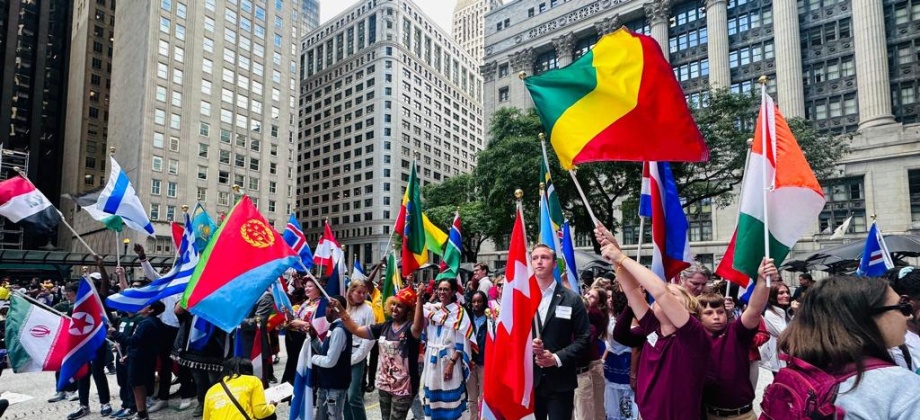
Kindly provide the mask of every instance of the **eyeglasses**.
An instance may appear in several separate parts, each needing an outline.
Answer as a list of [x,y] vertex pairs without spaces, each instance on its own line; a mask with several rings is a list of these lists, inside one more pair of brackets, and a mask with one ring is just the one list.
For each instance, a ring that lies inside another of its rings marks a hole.
[[902,295],[900,298],[899,303],[895,305],[884,306],[873,308],[871,309],[872,315],[877,315],[882,314],[888,311],[895,310],[900,311],[903,315],[908,316],[913,315],[913,309],[910,303],[910,297]]

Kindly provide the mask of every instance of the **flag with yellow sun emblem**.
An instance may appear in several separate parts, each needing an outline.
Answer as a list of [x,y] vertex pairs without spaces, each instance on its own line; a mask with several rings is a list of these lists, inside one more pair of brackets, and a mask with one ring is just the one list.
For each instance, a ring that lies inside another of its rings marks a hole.
[[208,243],[182,297],[181,305],[192,313],[229,332],[238,326],[265,290],[288,268],[299,264],[299,258],[259,212],[248,196],[244,196],[233,208]]

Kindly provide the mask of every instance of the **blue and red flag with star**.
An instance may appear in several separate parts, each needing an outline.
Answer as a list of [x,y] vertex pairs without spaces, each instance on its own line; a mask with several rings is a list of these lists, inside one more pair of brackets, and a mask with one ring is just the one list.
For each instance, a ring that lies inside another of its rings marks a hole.
[[105,341],[107,332],[107,319],[104,312],[103,304],[92,283],[84,277],[80,282],[70,323],[65,335],[58,338],[62,343],[65,354],[61,366],[57,389],[62,390],[67,384],[79,379],[87,373],[86,365],[95,358],[99,349]]

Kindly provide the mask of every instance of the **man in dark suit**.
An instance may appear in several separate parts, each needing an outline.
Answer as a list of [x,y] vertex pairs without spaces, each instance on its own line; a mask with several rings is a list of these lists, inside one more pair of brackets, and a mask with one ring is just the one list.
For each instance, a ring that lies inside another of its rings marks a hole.
[[542,297],[535,321],[537,332],[533,341],[535,362],[537,366],[534,371],[535,401],[535,416],[537,420],[571,420],[574,409],[574,392],[577,387],[577,370],[583,363],[589,347],[589,321],[584,303],[580,296],[569,289],[556,283],[554,275],[557,260],[555,253],[545,245],[536,245],[531,254],[531,263],[536,278],[542,292]]

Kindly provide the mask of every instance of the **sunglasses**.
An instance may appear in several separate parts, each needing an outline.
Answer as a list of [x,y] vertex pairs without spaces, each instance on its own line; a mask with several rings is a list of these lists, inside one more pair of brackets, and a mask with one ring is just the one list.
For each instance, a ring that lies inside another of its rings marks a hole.
[[910,303],[910,297],[902,295],[898,304],[895,305],[883,306],[871,309],[872,315],[877,315],[882,314],[888,311],[895,310],[900,311],[903,315],[908,316],[913,315],[913,309]]

